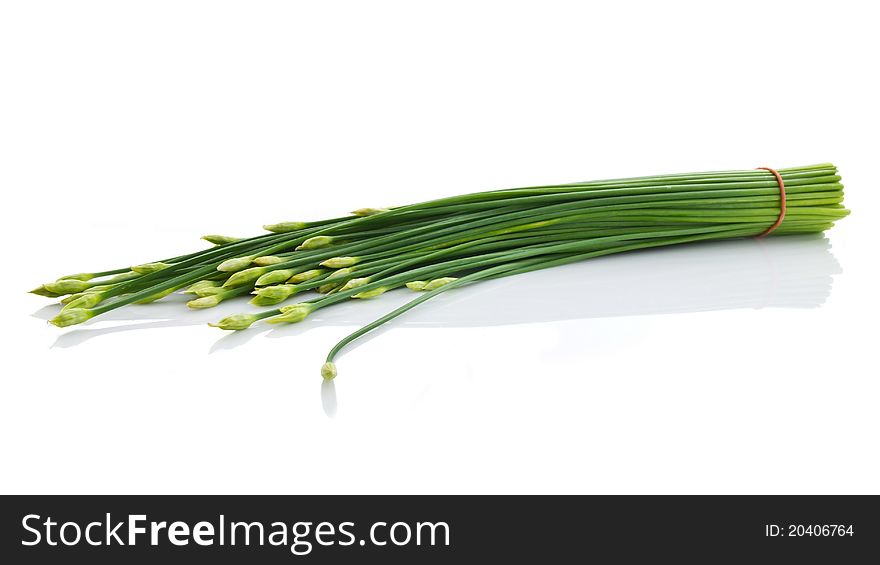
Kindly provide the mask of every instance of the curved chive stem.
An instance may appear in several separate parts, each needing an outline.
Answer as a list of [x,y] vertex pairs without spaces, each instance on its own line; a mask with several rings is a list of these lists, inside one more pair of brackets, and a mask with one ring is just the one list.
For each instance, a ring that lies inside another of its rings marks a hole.
[[[632,244],[586,253],[569,255],[549,260],[541,258],[501,265],[472,273],[425,293],[348,335],[338,342],[329,352],[325,360],[325,367],[330,363],[333,367],[331,379],[336,377],[335,358],[342,349],[367,333],[403,314],[420,304],[441,293],[479,280],[526,273],[535,270],[557,266],[600,256],[652,247],[680,244],[706,239],[706,234],[685,237],[673,238],[645,243]],[[753,231],[739,229],[739,235],[750,235]],[[322,373],[330,374],[329,369],[322,369]]]

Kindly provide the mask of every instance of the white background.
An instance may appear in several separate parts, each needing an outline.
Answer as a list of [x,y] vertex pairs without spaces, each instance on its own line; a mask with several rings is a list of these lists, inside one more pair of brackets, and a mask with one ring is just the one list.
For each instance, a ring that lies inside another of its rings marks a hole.
[[[878,150],[877,19],[864,2],[701,2],[111,2],[4,2],[0,11],[0,189],[3,193],[2,372],[0,379],[0,491],[16,493],[879,493],[880,473],[877,349]],[[178,300],[119,311],[76,329],[47,327],[48,301],[24,291],[63,274],[134,264],[198,249],[201,234],[255,235],[264,222],[323,218],[361,207],[393,205],[482,189],[670,172],[825,163],[839,165],[853,213],[823,239],[744,241],[615,257],[456,291],[425,305],[341,357],[335,391],[324,387],[317,371],[334,341],[412,295],[397,292],[371,302],[337,307],[299,326],[229,335],[203,324],[250,307],[239,302],[213,311],[188,312]]]

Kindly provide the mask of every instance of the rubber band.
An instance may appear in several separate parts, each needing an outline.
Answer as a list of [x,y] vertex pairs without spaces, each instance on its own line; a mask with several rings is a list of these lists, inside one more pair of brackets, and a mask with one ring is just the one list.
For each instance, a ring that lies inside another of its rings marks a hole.
[[777,229],[782,223],[785,217],[787,208],[786,203],[786,194],[784,182],[780,174],[775,169],[767,167],[759,167],[755,170],[766,170],[773,174],[779,186],[780,202],[780,212],[778,217],[774,223],[762,233],[756,236],[756,238],[762,238],[767,236]]

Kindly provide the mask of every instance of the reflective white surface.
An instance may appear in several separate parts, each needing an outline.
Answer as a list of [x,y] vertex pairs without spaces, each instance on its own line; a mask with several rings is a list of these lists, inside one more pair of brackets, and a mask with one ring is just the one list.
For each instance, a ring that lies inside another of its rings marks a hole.
[[[728,10],[703,4],[447,3],[435,9],[411,3],[271,4],[258,13],[191,1],[136,9],[115,3],[53,4],[52,14],[30,2],[3,8],[0,26],[0,61],[0,187],[4,193],[0,399],[0,492],[658,493],[880,493],[880,385],[877,368],[878,272],[877,80],[872,55],[880,50],[872,22],[855,4],[788,7],[748,1]],[[852,214],[826,235],[705,244],[611,257],[458,289],[420,306],[342,353],[336,383],[323,383],[318,372],[328,349],[341,337],[414,296],[406,290],[317,312],[303,324],[227,333],[204,325],[229,313],[253,309],[241,299],[207,311],[187,311],[180,297],[118,311],[62,331],[44,323],[56,308],[24,291],[61,274],[138,263],[193,250],[203,233],[254,234],[262,223],[327,217],[363,206],[383,206],[490,188],[694,170],[800,165],[828,160],[840,167]],[[808,88],[772,88],[772,69],[784,69],[786,82],[805,76]]]
[[[50,479],[60,492],[134,489],[138,491],[357,492],[557,492],[743,490],[712,475],[734,472],[754,490],[792,490],[780,480],[766,483],[763,473],[775,465],[836,466],[838,459],[812,460],[812,446],[819,445],[870,467],[876,454],[855,448],[861,432],[875,425],[876,367],[864,365],[871,338],[852,325],[852,302],[835,287],[846,276],[825,237],[802,236],[712,243],[622,255],[476,285],[438,296],[357,343],[338,359],[340,375],[335,383],[321,382],[317,371],[327,349],[340,337],[414,296],[406,290],[329,309],[300,324],[226,333],[204,325],[229,313],[255,309],[240,299],[211,310],[187,311],[179,298],[117,311],[76,328],[61,331],[37,322],[52,315],[56,307],[40,307],[7,338],[18,346],[8,354],[27,370],[4,377],[7,430],[28,421],[30,434],[7,433],[5,440],[29,458],[3,472],[16,483],[33,487]],[[51,462],[85,457],[99,462],[111,473],[96,483],[85,470],[58,477],[26,461]],[[670,484],[654,465],[678,466],[677,461],[689,462]],[[240,483],[253,472],[265,478],[265,484]],[[152,477],[136,485],[118,472]],[[427,484],[420,473],[453,481]],[[804,481],[794,480],[795,490],[811,488]],[[843,484],[821,490],[849,491]],[[559,483],[540,478],[558,474]]]

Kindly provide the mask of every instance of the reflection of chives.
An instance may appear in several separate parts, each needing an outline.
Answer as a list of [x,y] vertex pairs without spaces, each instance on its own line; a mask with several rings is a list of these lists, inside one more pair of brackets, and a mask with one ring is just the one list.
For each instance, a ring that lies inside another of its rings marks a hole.
[[[367,299],[404,286],[424,294],[344,338],[330,352],[322,372],[327,379],[335,376],[334,358],[341,349],[364,334],[442,292],[471,283],[533,271],[615,253],[692,242],[752,236],[763,233],[780,215],[780,188],[773,174],[763,169],[643,177],[482,192],[456,196],[394,208],[362,208],[349,216],[313,222],[286,222],[264,226],[270,233],[250,238],[204,236],[215,248],[121,269],[67,276],[31,291],[46,296],[63,297],[64,309],[51,322],[58,326],[73,325],[122,306],[156,300],[181,289],[198,296],[187,304],[193,308],[211,307],[229,298],[252,292],[256,305],[275,305],[307,290],[324,295],[257,313],[229,316],[214,325],[224,329],[244,329],[260,319],[272,323],[299,322],[313,312],[351,299]],[[822,232],[849,212],[843,207],[843,189],[835,166],[824,164],[779,170],[786,187],[787,214],[774,235]]]

